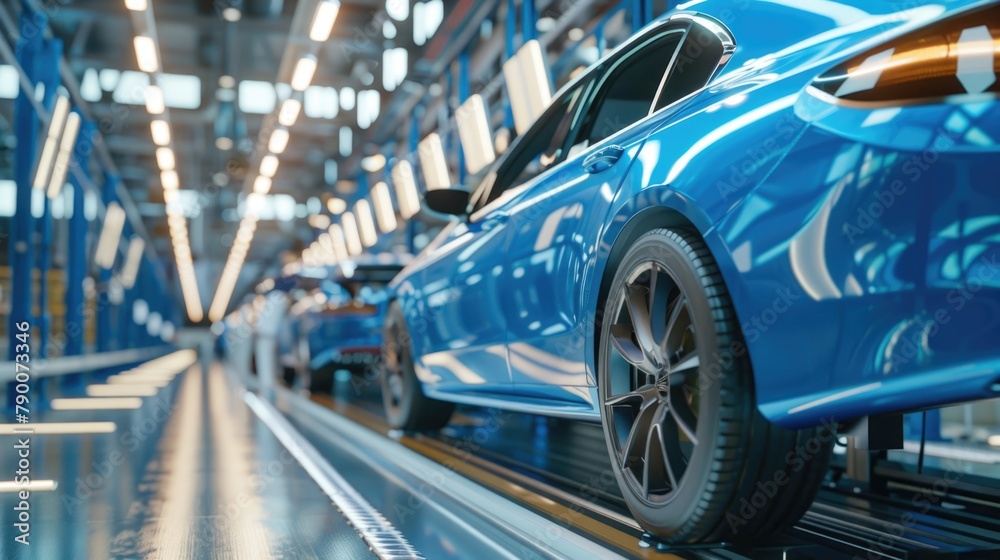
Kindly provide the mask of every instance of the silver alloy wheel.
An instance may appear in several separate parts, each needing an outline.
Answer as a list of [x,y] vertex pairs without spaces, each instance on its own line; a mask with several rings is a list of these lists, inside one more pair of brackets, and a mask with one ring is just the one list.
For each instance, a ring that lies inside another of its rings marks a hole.
[[697,444],[698,372],[701,360],[695,341],[693,315],[688,299],[671,273],[659,263],[650,261],[636,268],[617,295],[609,336],[615,352],[608,356],[611,383],[603,405],[613,433],[614,454],[627,482],[635,494],[651,505],[669,502],[682,483],[690,459]]

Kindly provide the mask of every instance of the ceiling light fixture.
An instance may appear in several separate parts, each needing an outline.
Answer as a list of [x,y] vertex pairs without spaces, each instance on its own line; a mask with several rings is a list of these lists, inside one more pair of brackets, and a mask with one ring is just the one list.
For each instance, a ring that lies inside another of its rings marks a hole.
[[308,54],[302,57],[296,64],[290,84],[293,90],[298,91],[303,91],[309,87],[313,78],[317,65],[317,60],[315,56]]
[[161,171],[167,171],[175,169],[176,163],[174,152],[168,147],[161,147],[156,150],[156,157],[157,163]]
[[166,191],[177,190],[179,187],[179,176],[175,170],[168,170],[161,172],[161,186]]
[[171,136],[169,124],[165,121],[161,120],[153,120],[150,125],[152,138],[154,142],[157,146],[167,146],[171,141]]
[[284,101],[279,110],[278,119],[280,126],[292,127],[296,122],[301,110],[302,106],[301,102],[297,99],[289,98]]
[[314,41],[320,42],[324,42],[328,40],[330,36],[340,8],[340,2],[336,0],[324,0],[317,6],[310,29],[309,38]]
[[389,189],[387,183],[380,182],[372,187],[372,200],[380,230],[384,233],[389,233],[393,231],[397,228],[397,222],[391,199]]
[[441,137],[436,133],[430,133],[418,146],[418,154],[421,170],[428,190],[445,189],[451,187],[451,182]]
[[386,163],[386,159],[384,155],[380,154],[374,154],[376,155],[369,156],[362,159],[361,164],[362,169],[370,173],[375,173],[383,169]]
[[111,202],[107,206],[94,260],[97,265],[106,270],[113,268],[121,235],[127,215],[117,202]]
[[75,112],[70,112],[67,118],[62,138],[60,142],[59,152],[56,158],[47,192],[48,199],[52,200],[58,197],[62,191],[70,165],[72,153],[76,142],[81,120],[80,115]]
[[401,216],[406,220],[417,214],[420,209],[419,195],[413,171],[412,166],[407,160],[401,160],[394,168],[391,175],[394,183]]
[[260,174],[268,178],[272,178],[276,175],[279,165],[279,161],[276,156],[269,154],[262,158],[259,169]]
[[270,190],[272,186],[272,179],[261,175],[259,175],[254,181],[253,188],[253,192],[257,194],[267,194]]
[[67,115],[69,111],[70,105],[68,98],[60,95],[57,99],[50,123],[46,139],[33,184],[33,188],[41,190],[45,188],[52,170],[52,163],[56,156],[60,136],[63,132]]
[[165,110],[165,102],[162,90],[157,85],[152,85],[146,88],[145,93],[146,108],[148,113],[151,115],[161,115]]
[[330,198],[327,202],[327,207],[330,213],[334,215],[339,215],[346,211],[347,207],[347,204],[343,199],[335,198]]
[[277,154],[282,154],[287,147],[290,137],[288,129],[278,128],[272,132],[268,145],[268,151]]
[[361,199],[356,203],[354,213],[357,219],[361,241],[365,247],[372,247],[378,243],[378,235],[372,214],[370,205],[366,199]]
[[341,225],[343,229],[347,250],[350,256],[356,256],[361,254],[364,249],[361,240],[356,219],[354,215],[350,212],[346,212],[341,217]]
[[122,284],[125,289],[130,289],[134,286],[138,275],[145,246],[145,242],[142,237],[136,235],[131,238],[128,246],[125,263],[122,270]]
[[142,72],[153,73],[159,69],[159,66],[155,43],[152,38],[144,35],[137,35],[134,39],[134,48],[139,68]]

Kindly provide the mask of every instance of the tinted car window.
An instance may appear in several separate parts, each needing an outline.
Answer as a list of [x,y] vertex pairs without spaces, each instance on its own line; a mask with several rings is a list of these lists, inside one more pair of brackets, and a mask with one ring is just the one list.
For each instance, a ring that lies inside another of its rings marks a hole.
[[493,181],[486,203],[496,199],[507,189],[525,182],[563,161],[566,156],[563,150],[574,123],[588,80],[584,80],[558,98],[512,148],[509,156],[498,168],[495,177],[487,177],[486,182]]
[[658,110],[684,97],[706,85],[716,73],[724,59],[727,59],[727,50],[717,31],[711,30],[695,22],[685,37],[657,99],[654,110]]
[[600,91],[590,109],[582,129],[583,133],[575,144],[574,151],[594,144],[620,131],[648,115],[684,34],[684,28],[663,30],[620,58],[608,62]]

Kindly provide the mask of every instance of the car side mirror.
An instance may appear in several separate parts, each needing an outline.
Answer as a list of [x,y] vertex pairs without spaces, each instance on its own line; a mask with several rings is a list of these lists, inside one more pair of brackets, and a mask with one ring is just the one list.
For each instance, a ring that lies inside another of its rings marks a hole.
[[471,193],[464,190],[447,188],[449,189],[436,189],[427,191],[423,197],[429,209],[439,213],[458,216],[464,216],[468,214],[468,208],[471,197]]

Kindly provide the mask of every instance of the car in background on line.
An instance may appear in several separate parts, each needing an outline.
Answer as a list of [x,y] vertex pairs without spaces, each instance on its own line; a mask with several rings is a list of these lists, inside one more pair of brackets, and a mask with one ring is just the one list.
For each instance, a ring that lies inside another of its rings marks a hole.
[[395,279],[385,322],[383,396],[390,424],[411,431],[444,427],[457,403],[601,421],[613,469],[629,510],[645,530],[673,543],[755,540],[782,531],[806,512],[824,475],[835,432],[861,419],[993,397],[1000,393],[1000,152],[1000,4],[974,1],[892,3],[854,0],[811,2],[704,0],[669,12],[566,85],[535,124],[511,145],[474,193],[435,189],[425,194],[427,208],[459,216]]
[[333,393],[336,372],[345,371],[355,376],[363,376],[374,371],[373,366],[379,361],[382,345],[382,328],[390,299],[387,286],[409,260],[408,255],[374,256],[364,255],[329,268],[329,273],[322,283],[322,289],[291,305],[289,323],[286,328],[287,338],[297,341],[289,351],[295,354],[295,358],[286,358],[308,382],[303,384],[312,392]]

